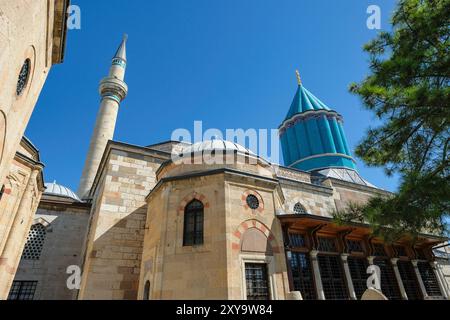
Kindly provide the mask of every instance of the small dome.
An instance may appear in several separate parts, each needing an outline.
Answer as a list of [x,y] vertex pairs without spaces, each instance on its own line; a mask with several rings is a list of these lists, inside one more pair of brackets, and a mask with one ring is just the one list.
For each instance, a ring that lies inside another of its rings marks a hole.
[[317,173],[323,176],[328,178],[332,178],[353,183],[370,187],[379,189],[378,188],[361,177],[359,173],[357,171],[348,169],[346,168],[328,168],[318,171],[317,172]]
[[70,189],[64,186],[60,185],[55,182],[51,183],[45,183],[45,185],[46,191],[45,189],[44,195],[55,196],[67,198],[74,200],[78,202],[82,202],[80,198]]
[[216,139],[218,140],[210,140],[196,143],[192,145],[186,147],[181,150],[180,154],[199,153],[205,151],[216,151],[214,150],[223,151],[234,151],[243,154],[245,154],[256,157],[256,155],[250,150],[246,148],[239,144],[232,142],[224,140]]

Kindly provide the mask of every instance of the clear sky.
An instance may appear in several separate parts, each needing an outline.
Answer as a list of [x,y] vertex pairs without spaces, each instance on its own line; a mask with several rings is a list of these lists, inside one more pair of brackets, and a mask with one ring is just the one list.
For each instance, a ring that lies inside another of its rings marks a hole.
[[[379,5],[382,15],[382,29],[387,30],[395,0],[282,0],[128,0],[72,0],[81,10],[81,30],[69,30],[65,62],[52,69],[31,120],[26,134],[40,150],[42,159],[46,165],[45,176],[46,182],[55,180],[76,190],[84,163],[99,104],[98,83],[107,74],[111,59],[120,42],[123,33],[129,33],[127,81],[130,93],[121,107],[116,128],[115,140],[138,145],[147,145],[170,139],[173,129],[182,128],[193,130],[193,121],[202,120],[204,128],[232,129],[237,128],[276,129],[284,119],[296,90],[295,69],[300,70],[304,86],[329,106],[343,115],[348,141],[353,149],[362,138],[368,127],[375,124],[373,115],[363,109],[359,98],[350,94],[347,89],[351,82],[362,80],[368,72],[368,57],[362,50],[363,45],[376,36],[377,31],[366,28],[367,7],[372,4]],[[359,170],[363,177],[381,188],[395,190],[399,180],[386,177],[381,169],[367,168],[358,160]]]

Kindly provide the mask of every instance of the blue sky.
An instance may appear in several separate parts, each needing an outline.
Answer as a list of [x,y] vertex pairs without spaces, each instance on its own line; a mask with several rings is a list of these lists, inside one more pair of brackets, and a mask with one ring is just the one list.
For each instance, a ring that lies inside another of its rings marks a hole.
[[[375,123],[374,115],[364,110],[359,99],[348,92],[348,84],[363,79],[368,72],[368,57],[362,50],[362,45],[375,37],[377,32],[366,27],[367,7],[372,4],[380,6],[382,14],[382,29],[387,30],[395,0],[347,0],[343,1],[321,0],[189,0],[127,0],[71,0],[82,9],[81,30],[69,30],[65,63],[52,69],[28,127],[26,134],[40,150],[42,159],[46,165],[45,176],[47,181],[55,180],[74,189],[77,188],[99,106],[98,83],[107,74],[111,59],[124,33],[129,33],[127,81],[130,93],[121,106],[114,140],[140,145],[147,145],[170,139],[173,129],[182,128],[193,130],[193,121],[202,120],[204,128],[276,129],[285,117],[296,90],[295,70],[299,69],[305,86],[330,107],[344,115],[348,141],[353,149],[362,138],[367,128]],[[381,169],[367,168],[358,160],[359,171],[371,183],[388,190],[395,190],[399,179],[386,177]]]

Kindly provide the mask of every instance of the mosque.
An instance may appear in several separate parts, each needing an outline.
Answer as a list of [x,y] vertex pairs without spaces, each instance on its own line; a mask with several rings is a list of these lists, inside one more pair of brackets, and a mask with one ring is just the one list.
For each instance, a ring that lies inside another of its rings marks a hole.
[[[373,236],[369,225],[356,223],[345,226],[336,224],[331,216],[334,211],[344,209],[351,203],[363,203],[372,197],[391,195],[367,181],[359,174],[345,135],[342,116],[306,89],[298,76],[298,87],[288,112],[279,129],[284,165],[274,164],[233,141],[215,140],[192,144],[168,141],[146,146],[138,146],[113,140],[115,126],[121,103],[127,96],[128,88],[125,82],[127,63],[125,37],[113,58],[109,73],[100,83],[101,103],[77,193],[55,182],[44,184],[38,149],[27,139],[23,137],[15,159],[41,169],[33,171],[34,187],[24,191],[31,193],[25,209],[19,203],[18,212],[28,212],[27,224],[11,220],[13,230],[30,230],[21,245],[1,247],[0,274],[0,298],[15,300],[146,300],[153,299],[296,300],[360,300],[367,289],[367,268],[374,264],[381,269],[381,291],[388,300],[450,299],[450,267],[447,261],[436,256],[433,250],[447,240],[433,234],[424,234],[415,242],[406,237],[394,244],[388,244]],[[13,186],[7,184],[0,208],[11,207]],[[213,164],[201,161],[205,153],[228,158]],[[189,164],[173,161],[173,154],[196,160]],[[11,265],[5,252],[15,257],[17,266]]]

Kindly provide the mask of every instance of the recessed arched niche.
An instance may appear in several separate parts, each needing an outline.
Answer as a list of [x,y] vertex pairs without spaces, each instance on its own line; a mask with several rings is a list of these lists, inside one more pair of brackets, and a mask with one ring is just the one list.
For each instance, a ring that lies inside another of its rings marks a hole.
[[263,232],[255,228],[251,228],[246,230],[242,237],[241,244],[241,251],[248,253],[253,253],[269,255],[273,255],[272,247],[268,239]]

